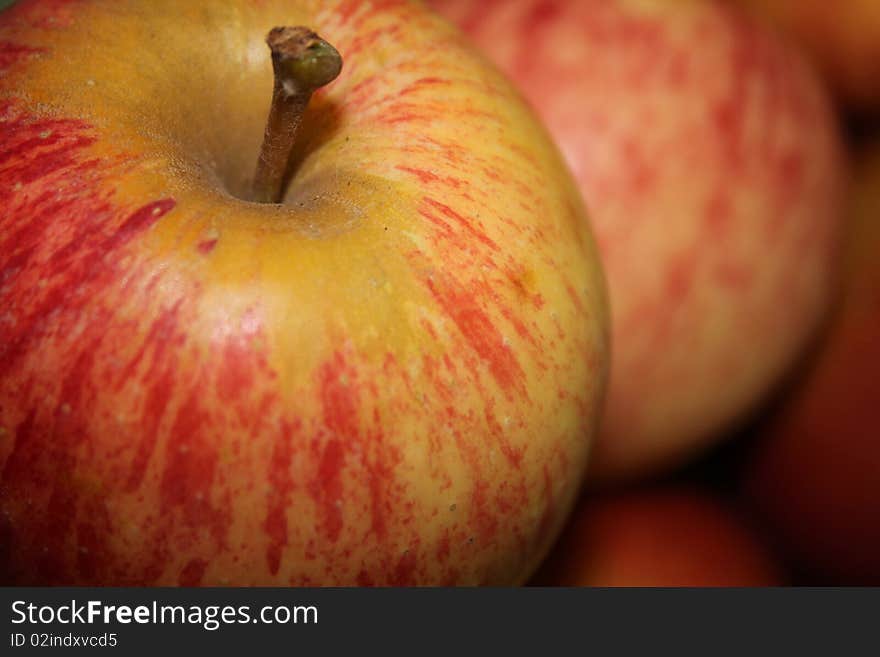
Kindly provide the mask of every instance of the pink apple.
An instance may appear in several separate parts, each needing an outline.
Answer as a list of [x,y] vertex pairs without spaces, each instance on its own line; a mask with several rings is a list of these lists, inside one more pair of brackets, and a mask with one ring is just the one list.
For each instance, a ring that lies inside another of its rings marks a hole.
[[519,0],[501,1],[433,0],[431,4],[455,22],[513,79],[542,116],[574,172],[589,208],[609,281],[612,309],[612,375],[605,422],[592,464],[594,482],[646,475],[680,463],[710,443],[763,399],[801,351],[826,309],[835,260],[844,174],[839,133],[825,93],[799,56],[738,10],[719,2],[648,0]]

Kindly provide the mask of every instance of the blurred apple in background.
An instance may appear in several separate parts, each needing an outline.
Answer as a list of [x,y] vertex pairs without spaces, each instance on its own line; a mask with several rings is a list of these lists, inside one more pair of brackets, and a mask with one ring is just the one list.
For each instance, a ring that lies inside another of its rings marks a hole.
[[880,585],[880,141],[866,150],[859,163],[849,235],[843,295],[827,334],[806,372],[756,448],[753,462],[746,472],[745,488],[750,502],[763,516],[768,530],[811,579],[824,583]]
[[802,44],[848,108],[862,112],[880,110],[880,2],[876,0],[734,0],[755,10],[763,16],[768,17],[785,32]]
[[586,498],[577,509],[570,524],[532,583],[536,585],[561,586],[771,586],[785,583],[781,568],[751,530],[733,511],[706,491],[694,487],[665,486]]
[[619,480],[658,471],[686,460],[761,400],[791,364],[815,329],[828,302],[835,261],[845,173],[838,127],[824,91],[800,57],[738,9],[716,2],[652,0],[508,0],[502,1],[432,0],[430,4],[458,24],[517,84],[541,114],[575,174],[592,216],[610,283],[613,323],[612,382],[604,429],[593,462],[593,480]]

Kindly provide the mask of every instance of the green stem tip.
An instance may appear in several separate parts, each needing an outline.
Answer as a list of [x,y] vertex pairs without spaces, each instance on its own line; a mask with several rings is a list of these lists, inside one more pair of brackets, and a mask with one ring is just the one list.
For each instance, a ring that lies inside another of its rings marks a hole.
[[336,49],[310,29],[301,27],[276,27],[269,32],[266,41],[271,51],[274,75],[274,85],[272,101],[253,183],[252,200],[263,203],[279,203],[282,199],[284,178],[288,162],[304,113],[315,90],[333,81],[340,73],[342,66],[342,58]]

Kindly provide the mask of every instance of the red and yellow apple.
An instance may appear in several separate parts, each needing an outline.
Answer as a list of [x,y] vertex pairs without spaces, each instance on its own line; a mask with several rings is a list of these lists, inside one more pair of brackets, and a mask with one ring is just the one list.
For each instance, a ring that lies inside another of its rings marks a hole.
[[[510,584],[525,580],[558,534],[581,482],[607,372],[607,316],[603,277],[577,189],[555,147],[509,84],[467,47],[458,33],[418,3],[399,1],[23,0],[0,18],[0,579],[25,584]],[[265,35],[277,25],[308,25],[337,47],[345,60],[340,77],[313,97],[290,161],[291,180],[282,205],[247,200],[274,83]]]
[[745,492],[784,551],[804,570],[811,583],[880,585],[880,141],[864,151],[858,162],[841,297],[833,317],[815,352],[763,433],[745,475]]
[[838,95],[848,107],[858,111],[867,112],[880,110],[880,4],[875,0],[744,0],[737,0],[772,22],[781,30],[802,45]]
[[704,490],[676,485],[669,485],[604,494],[584,499],[548,559],[534,579],[534,585],[553,586],[653,587],[714,586],[774,586],[784,583],[782,571],[775,559],[750,528],[732,509]]
[[654,473],[685,461],[758,404],[792,363],[821,319],[830,295],[844,185],[840,137],[826,94],[800,58],[736,9],[712,1],[620,0],[520,0],[502,1],[431,0],[431,4],[459,25],[518,85],[543,118],[575,174],[590,213],[608,279],[612,312],[612,373],[606,415],[591,467],[594,481],[620,480]]

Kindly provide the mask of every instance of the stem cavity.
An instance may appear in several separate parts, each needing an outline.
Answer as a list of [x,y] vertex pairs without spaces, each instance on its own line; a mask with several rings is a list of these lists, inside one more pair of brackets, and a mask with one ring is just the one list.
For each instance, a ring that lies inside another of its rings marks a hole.
[[283,184],[288,161],[305,111],[314,91],[334,80],[340,73],[342,66],[342,58],[335,48],[307,27],[276,27],[269,32],[266,41],[271,51],[274,75],[274,86],[271,106],[253,183],[252,200],[263,203],[280,203],[283,196]]

